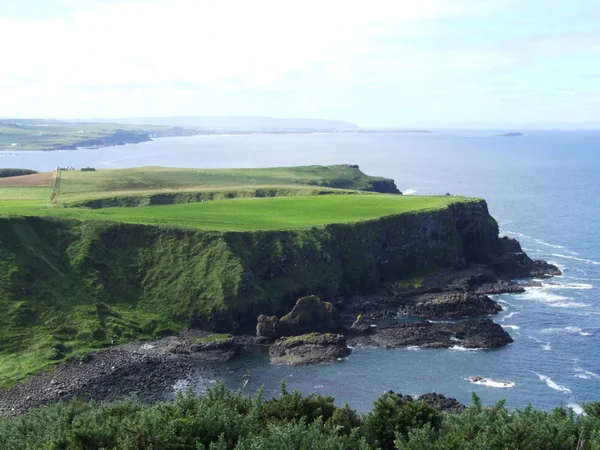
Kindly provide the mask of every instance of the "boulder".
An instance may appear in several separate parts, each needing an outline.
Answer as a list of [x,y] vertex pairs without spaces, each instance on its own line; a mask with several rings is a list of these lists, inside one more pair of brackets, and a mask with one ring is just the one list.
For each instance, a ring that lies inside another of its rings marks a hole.
[[351,351],[346,344],[346,340],[344,336],[337,334],[327,334],[312,333],[298,336],[280,338],[268,349],[272,364],[305,365],[336,361],[349,355]]
[[420,296],[415,303],[404,308],[403,313],[411,316],[420,317],[452,319],[481,316],[485,315],[496,314],[502,310],[501,306],[486,295],[467,293],[446,293],[442,294],[428,294]]
[[339,316],[337,310],[331,303],[322,301],[317,297],[313,295],[298,299],[294,307],[291,312],[280,319],[281,332],[285,335],[297,335],[312,332],[326,332],[334,330]]
[[280,319],[274,316],[268,316],[262,315],[258,317],[257,330],[257,336],[263,338],[275,338],[283,336],[294,336],[312,332],[329,332],[336,329],[339,318],[337,310],[331,303],[321,301],[317,296],[308,296],[298,299],[292,311]]
[[362,333],[369,331],[371,328],[370,324],[366,321],[362,315],[358,315],[357,318],[353,324],[352,323],[351,329]]
[[272,316],[260,315],[257,322],[256,333],[257,337],[270,338],[275,338],[279,336],[278,330],[279,326],[279,320],[276,316]]

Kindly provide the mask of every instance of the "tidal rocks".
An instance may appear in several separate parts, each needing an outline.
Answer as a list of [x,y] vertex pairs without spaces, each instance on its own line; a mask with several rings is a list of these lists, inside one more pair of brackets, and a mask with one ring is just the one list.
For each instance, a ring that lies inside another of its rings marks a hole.
[[542,260],[533,260],[523,251],[519,242],[512,238],[504,237],[497,240],[498,244],[498,251],[494,254],[488,256],[487,264],[495,271],[502,275],[510,277],[521,278],[531,277],[538,278],[544,278],[563,274],[557,267]]
[[307,296],[297,300],[296,304],[290,313],[284,316],[280,319],[274,316],[269,317],[262,315],[258,317],[257,332],[257,337],[274,338],[284,336],[293,336],[311,332],[324,332],[333,331],[337,326],[337,322],[339,317],[336,309],[331,303],[321,301],[317,296]]
[[467,348],[485,348],[489,349],[501,347],[513,342],[509,334],[499,325],[488,319],[468,319],[452,323],[438,322],[418,322],[406,323],[382,327],[370,338],[377,344],[386,348],[395,348],[413,346],[429,348],[448,348],[456,346]]
[[501,306],[486,295],[467,293],[447,293],[443,294],[427,294],[422,296],[413,304],[404,308],[405,314],[417,317],[456,319],[460,318],[496,314],[502,310]]
[[368,331],[372,328],[369,322],[365,320],[365,319],[362,315],[358,315],[356,321],[351,325],[351,329],[355,331],[361,332],[363,333]]
[[424,402],[435,408],[447,413],[454,414],[459,414],[463,412],[466,408],[466,406],[460,403],[456,398],[446,397],[443,395],[435,393],[428,393],[422,395],[417,398],[418,401]]
[[386,395],[395,397],[399,403],[416,401],[425,403],[432,407],[444,412],[452,414],[461,414],[466,408],[466,406],[460,403],[457,399],[434,393],[429,393],[414,397],[397,393],[393,391],[387,391]]
[[345,337],[338,334],[325,334],[311,333],[305,335],[281,338],[270,347],[269,352],[271,362],[275,364],[305,365],[336,361],[349,355],[351,351],[347,346]]

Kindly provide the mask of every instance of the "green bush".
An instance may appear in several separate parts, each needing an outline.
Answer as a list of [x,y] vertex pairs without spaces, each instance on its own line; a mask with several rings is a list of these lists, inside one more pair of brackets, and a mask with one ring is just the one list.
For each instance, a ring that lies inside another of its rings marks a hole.
[[570,410],[558,408],[551,412],[537,411],[530,407],[523,410],[509,411],[502,402],[492,407],[483,407],[476,396],[473,405],[459,416],[442,413],[421,402],[409,401],[393,393],[386,393],[375,402],[373,410],[360,418],[350,407],[335,407],[332,398],[318,395],[303,396],[297,392],[288,392],[283,384],[279,398],[264,401],[262,390],[253,396],[230,390],[220,383],[200,399],[188,394],[178,396],[174,401],[145,406],[134,399],[105,404],[75,401],[47,406],[19,417],[0,417],[0,449],[89,450],[112,449],[135,450],[261,450],[284,449],[315,450],[364,450],[371,449],[438,450],[460,449],[481,450],[519,449],[528,450],[600,450],[600,402],[584,405],[585,415],[577,416]]
[[389,392],[384,394],[375,402],[373,410],[365,416],[362,425],[362,431],[368,442],[375,447],[385,450],[394,449],[394,442],[397,435],[407,436],[410,430],[421,428],[428,425],[435,429],[441,425],[443,414],[424,403],[409,401],[395,393]]

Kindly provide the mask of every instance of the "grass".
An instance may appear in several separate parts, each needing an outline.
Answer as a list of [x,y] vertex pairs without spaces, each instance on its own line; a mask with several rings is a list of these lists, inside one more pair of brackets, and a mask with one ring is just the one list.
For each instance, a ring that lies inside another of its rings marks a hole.
[[338,166],[313,166],[278,168],[248,169],[189,169],[158,167],[143,167],[130,169],[102,170],[91,172],[67,171],[61,174],[60,202],[78,201],[93,198],[149,193],[174,192],[188,190],[201,190],[240,189],[262,187],[297,187],[304,186],[361,190],[373,190],[372,182],[385,180],[384,178],[367,176],[359,170],[350,166],[340,165]]
[[232,335],[230,334],[220,333],[216,333],[203,337],[195,339],[195,343],[200,344],[212,343],[216,342],[221,341],[232,339]]
[[25,214],[31,216],[52,216],[82,220],[104,220],[130,223],[168,225],[198,228],[209,230],[243,231],[288,229],[317,227],[335,223],[350,223],[409,212],[443,208],[462,199],[454,197],[436,197],[377,195],[355,196],[315,196],[237,199],[178,205],[153,206],[133,208],[116,207],[93,210],[84,208],[66,208],[26,205],[21,202],[16,206],[6,205],[3,209],[4,214]]

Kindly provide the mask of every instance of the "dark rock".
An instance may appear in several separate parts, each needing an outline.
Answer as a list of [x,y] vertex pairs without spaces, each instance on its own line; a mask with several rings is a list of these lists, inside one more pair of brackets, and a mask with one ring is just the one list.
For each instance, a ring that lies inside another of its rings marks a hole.
[[486,283],[476,287],[473,292],[477,294],[491,295],[508,294],[516,294],[525,292],[525,289],[523,285],[520,285],[513,282],[502,280],[500,280],[494,283]]
[[505,346],[513,341],[509,334],[499,325],[488,319],[469,319],[451,323],[414,322],[387,326],[378,328],[377,332],[371,338],[377,344],[386,348],[394,348],[412,346],[431,348],[446,348],[457,346],[468,348],[495,348]]
[[269,353],[272,363],[279,364],[302,365],[336,361],[349,355],[352,351],[347,347],[345,337],[337,334],[324,334],[313,333],[299,336],[280,338],[269,348]]
[[558,276],[563,275],[559,268],[543,260],[534,260],[533,262],[535,266],[530,272],[530,276],[534,278],[548,278],[554,276]]
[[371,328],[370,324],[366,321],[362,315],[358,315],[354,323],[352,324],[351,329],[356,331],[363,332],[363,333],[369,331]]
[[298,299],[292,311],[280,319],[274,316],[269,317],[264,315],[258,316],[257,331],[257,336],[271,338],[285,336],[292,336],[299,335],[311,332],[327,332],[335,330],[338,326],[339,315],[336,308],[330,303],[321,301],[317,296],[308,296]]
[[407,306],[403,309],[403,313],[409,315],[418,317],[439,318],[453,319],[486,315],[495,314],[502,310],[501,306],[486,295],[467,293],[446,293],[444,294],[428,294],[418,297],[415,303]]
[[414,398],[408,395],[403,395],[389,390],[385,395],[396,396],[400,402],[410,402],[417,401],[425,403],[434,408],[447,413],[454,414],[461,414],[467,407],[454,398],[446,397],[443,395],[435,393],[427,393]]
[[428,393],[422,395],[417,398],[418,401],[422,401],[435,408],[447,413],[454,414],[459,414],[463,412],[466,408],[466,406],[460,403],[456,398],[446,397],[443,395],[435,393]]
[[275,338],[281,335],[278,331],[279,325],[279,320],[276,316],[272,316],[260,315],[257,321],[256,334],[258,337],[269,338]]
[[512,238],[504,237],[498,240],[498,251],[494,254],[488,255],[488,265],[493,269],[502,275],[517,278],[522,278],[531,277],[542,278],[563,274],[556,266],[541,260],[534,261],[523,251],[519,242]]

